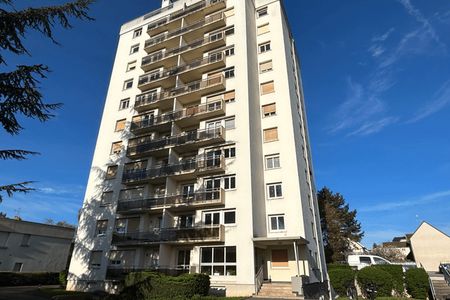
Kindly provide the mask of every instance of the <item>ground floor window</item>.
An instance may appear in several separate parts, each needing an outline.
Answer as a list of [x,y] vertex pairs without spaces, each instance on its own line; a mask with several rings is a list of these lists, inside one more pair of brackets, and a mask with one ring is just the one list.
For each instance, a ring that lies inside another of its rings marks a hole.
[[236,263],[236,246],[230,246],[228,247],[205,247],[201,248],[201,273],[217,276],[233,276],[237,274]]

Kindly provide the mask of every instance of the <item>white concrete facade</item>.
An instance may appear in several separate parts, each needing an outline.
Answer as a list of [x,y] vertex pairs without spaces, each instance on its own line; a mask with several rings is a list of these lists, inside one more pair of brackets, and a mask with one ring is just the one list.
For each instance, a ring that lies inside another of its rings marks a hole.
[[75,229],[71,228],[17,220],[5,218],[0,218],[0,272],[23,272],[27,273],[42,272],[58,272],[66,270]]
[[300,71],[295,48],[281,0],[180,0],[163,2],[161,9],[125,24],[121,28],[117,51],[88,183],[68,279],[68,289],[104,289],[112,291],[115,285],[115,274],[136,269],[183,270],[210,274],[212,287],[225,291],[227,296],[255,294],[256,275],[275,281],[290,282],[291,276],[308,275],[311,282],[327,280],[316,197]]

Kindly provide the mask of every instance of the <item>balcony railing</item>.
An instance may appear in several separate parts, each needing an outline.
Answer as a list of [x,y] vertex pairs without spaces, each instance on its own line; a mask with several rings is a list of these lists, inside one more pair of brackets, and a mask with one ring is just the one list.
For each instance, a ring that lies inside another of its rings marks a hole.
[[180,175],[188,173],[201,173],[219,171],[223,171],[224,167],[224,161],[223,156],[209,157],[206,156],[195,159],[185,159],[176,164],[171,164],[159,166],[155,168],[149,169],[127,170],[123,173],[122,183],[132,183],[139,182],[161,177]]
[[147,106],[151,104],[155,104],[164,100],[172,99],[175,97],[185,96],[185,95],[196,92],[200,92],[209,88],[218,87],[224,86],[225,80],[224,75],[215,76],[215,77],[187,83],[187,84],[165,91],[159,93],[155,92],[150,92],[138,95],[135,102],[135,109],[139,109],[140,107]]
[[224,237],[224,229],[223,225],[206,226],[203,225],[199,226],[182,228],[167,228],[155,229],[152,231],[147,231],[127,233],[113,233],[112,244],[119,245],[127,245],[155,243],[165,243],[178,242],[182,243],[195,242],[214,242],[223,241]]
[[172,38],[186,33],[190,31],[198,29],[212,23],[223,20],[224,20],[225,22],[226,18],[223,12],[219,12],[197,22],[187,26],[170,31],[164,34],[159,35],[153,38],[149,39],[145,42],[144,48],[148,48],[160,44],[165,41]]
[[132,157],[141,155],[166,148],[172,146],[180,146],[188,144],[193,144],[210,140],[216,140],[225,141],[225,131],[223,127],[218,127],[216,128],[201,130],[196,130],[169,137],[154,139],[151,136],[141,137],[129,140],[129,144],[127,150],[127,156]]
[[141,63],[141,67],[143,68],[151,64],[155,63],[172,56],[191,50],[210,44],[220,41],[225,39],[225,34],[222,32],[217,32],[206,37],[198,39],[186,45],[179,47],[172,48],[165,51],[160,51],[156,53],[143,57]]
[[147,128],[164,124],[186,118],[197,117],[211,113],[224,110],[224,104],[223,100],[217,100],[219,101],[214,101],[204,104],[193,106],[183,109],[159,115],[147,114],[139,115],[133,118],[131,125],[131,131],[133,132]]
[[145,85],[162,80],[170,76],[173,76],[183,72],[187,71],[211,64],[219,62],[225,61],[225,56],[223,52],[217,52],[211,54],[207,57],[194,60],[189,63],[182,65],[173,67],[163,70],[159,72],[155,72],[144,74],[139,77],[138,86],[140,88]]
[[163,26],[170,22],[174,21],[196,11],[198,11],[206,7],[215,5],[221,3],[225,3],[225,0],[205,0],[207,1],[202,1],[189,6],[181,10],[172,13],[149,24],[147,28],[147,31],[151,32],[151,31]]
[[134,200],[128,201],[119,201],[117,211],[119,212],[123,212],[141,210],[145,210],[158,209],[166,207],[177,207],[206,206],[216,204],[223,204],[224,198],[224,193],[222,189],[214,189],[210,190],[198,191],[194,193],[182,194],[155,198]]

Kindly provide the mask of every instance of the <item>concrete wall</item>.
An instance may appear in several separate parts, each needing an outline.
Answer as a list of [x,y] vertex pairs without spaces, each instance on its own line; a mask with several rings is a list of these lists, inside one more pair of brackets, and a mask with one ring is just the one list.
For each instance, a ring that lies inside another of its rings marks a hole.
[[13,271],[17,262],[22,264],[21,272],[59,272],[66,269],[72,241],[74,234],[74,229],[57,226],[7,219],[0,219],[0,271]]
[[427,271],[438,271],[440,262],[450,262],[450,237],[431,225],[425,222],[423,222],[412,236],[410,239],[412,251],[417,265],[422,267]]

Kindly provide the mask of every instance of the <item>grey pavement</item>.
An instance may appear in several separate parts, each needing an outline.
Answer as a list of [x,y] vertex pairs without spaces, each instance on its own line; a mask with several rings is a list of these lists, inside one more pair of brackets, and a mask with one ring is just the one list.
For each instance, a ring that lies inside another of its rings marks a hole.
[[[39,296],[38,292],[39,288],[39,286],[22,286],[18,287],[0,287],[0,300],[46,300],[50,299],[50,298]],[[58,287],[56,286],[40,286],[43,287]]]

